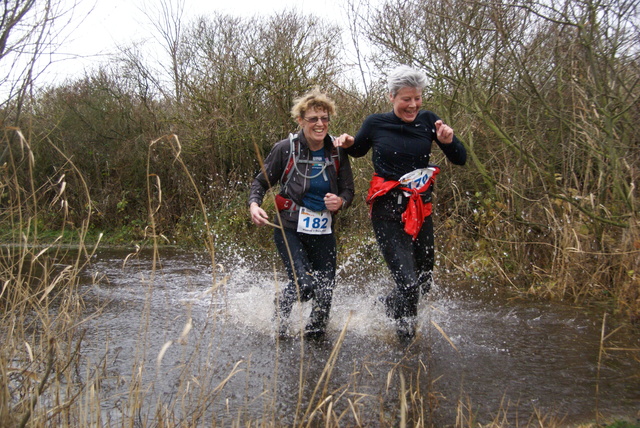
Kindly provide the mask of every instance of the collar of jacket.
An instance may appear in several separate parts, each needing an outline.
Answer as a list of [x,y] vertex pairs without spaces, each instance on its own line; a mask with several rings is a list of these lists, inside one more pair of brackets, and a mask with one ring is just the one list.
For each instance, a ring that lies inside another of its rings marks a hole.
[[[301,144],[301,149],[303,148],[309,151],[309,146],[306,137],[301,128],[294,133],[294,135],[298,135],[298,138]],[[328,132],[323,141],[323,148],[327,151],[331,152],[333,147],[333,140],[330,134]]]

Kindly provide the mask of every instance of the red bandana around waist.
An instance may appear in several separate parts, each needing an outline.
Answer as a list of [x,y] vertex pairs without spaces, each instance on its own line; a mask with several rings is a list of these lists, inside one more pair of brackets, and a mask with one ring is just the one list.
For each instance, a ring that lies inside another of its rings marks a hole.
[[402,186],[399,181],[391,180],[386,180],[375,173],[371,180],[366,201],[371,206],[375,199],[387,193],[396,187],[405,192],[410,193],[409,201],[405,210],[402,215],[402,221],[404,224],[404,229],[407,234],[411,235],[414,240],[417,237],[425,218],[432,213],[432,202],[423,203],[420,193],[427,191],[435,181],[435,177],[440,171],[439,167],[434,167],[434,172],[424,185],[417,189],[413,189]]

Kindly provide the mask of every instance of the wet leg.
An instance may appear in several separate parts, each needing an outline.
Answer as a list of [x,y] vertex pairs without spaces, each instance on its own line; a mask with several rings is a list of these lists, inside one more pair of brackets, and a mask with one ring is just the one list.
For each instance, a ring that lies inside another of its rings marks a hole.
[[333,292],[335,281],[336,259],[336,244],[335,235],[328,235],[310,236],[307,247],[309,250],[309,256],[313,269],[314,284],[313,295],[313,304],[309,322],[305,329],[305,334],[309,337],[319,337],[323,335],[327,327],[332,301]]
[[428,293],[433,283],[433,271],[435,255],[434,248],[433,223],[431,215],[424,219],[425,220],[419,234],[413,243],[414,247],[414,256],[417,268],[418,281],[422,295]]
[[380,220],[375,220],[373,224],[378,245],[395,282],[395,288],[385,299],[385,304],[387,311],[387,315],[396,320],[399,335],[402,339],[411,338],[415,333],[415,318],[417,314],[417,309],[419,294],[419,286],[418,275],[415,263],[413,242],[411,237],[404,230],[403,224],[399,222]]
[[280,294],[276,299],[275,305],[276,309],[275,317],[280,321],[281,332],[286,329],[286,325],[282,321],[288,318],[290,314],[294,303],[299,300],[306,301],[311,297],[313,288],[311,273],[312,269],[305,246],[298,233],[292,230],[284,229],[274,229],[274,240],[276,247],[285,267],[289,281]]

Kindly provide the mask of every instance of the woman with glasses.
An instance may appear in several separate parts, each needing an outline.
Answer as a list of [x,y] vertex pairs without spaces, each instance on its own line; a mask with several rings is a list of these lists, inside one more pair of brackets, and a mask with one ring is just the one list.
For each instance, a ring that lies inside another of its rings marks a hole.
[[328,133],[330,118],[335,115],[335,104],[326,94],[315,88],[295,101],[290,113],[300,127],[294,134],[276,143],[265,160],[263,168],[253,181],[248,201],[252,222],[259,226],[270,224],[268,215],[261,206],[266,191],[279,182],[280,189],[276,199],[277,213],[274,218],[274,241],[290,280],[276,299],[276,320],[279,324],[278,330],[281,337],[287,333],[287,320],[295,302],[313,300],[310,318],[304,330],[305,338],[319,338],[323,336],[327,326],[335,281],[336,261],[335,215],[350,204],[354,196],[354,184],[349,159],[343,149],[334,147],[333,138]]
[[420,292],[426,293],[431,287],[434,262],[434,245],[431,196],[436,174],[440,171],[439,167],[430,164],[431,149],[434,142],[454,165],[464,165],[466,161],[466,150],[450,128],[433,112],[422,109],[422,92],[427,83],[426,75],[405,65],[393,70],[388,79],[389,98],[393,108],[391,112],[369,115],[354,138],[346,133],[335,139],[334,146],[345,148],[348,154],[355,157],[362,157],[371,150],[374,169],[374,176],[370,183],[367,201],[370,206],[370,216],[378,245],[395,283],[394,289],[381,299],[384,303],[387,315],[396,321],[398,336],[402,339],[414,338],[418,303]]

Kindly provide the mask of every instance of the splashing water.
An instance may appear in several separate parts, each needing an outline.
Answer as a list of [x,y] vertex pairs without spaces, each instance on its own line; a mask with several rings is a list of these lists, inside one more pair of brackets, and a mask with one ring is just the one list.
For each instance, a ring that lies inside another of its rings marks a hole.
[[[422,400],[408,403],[408,417],[425,417],[435,425],[453,424],[462,406],[482,424],[503,413],[509,421],[527,421],[536,411],[573,423],[593,421],[596,402],[601,412],[636,419],[640,397],[640,363],[622,352],[610,352],[599,367],[601,314],[563,305],[506,300],[484,287],[463,290],[443,277],[419,306],[417,339],[409,345],[397,342],[394,327],[376,298],[391,286],[386,272],[348,275],[350,268],[342,266],[338,279],[326,338],[319,342],[305,342],[299,335],[283,340],[274,335],[274,296],[287,280],[276,260],[256,265],[235,254],[226,254],[214,269],[205,255],[162,249],[160,268],[152,272],[152,254],[143,253],[129,259],[123,269],[126,253],[107,249],[97,256],[87,277],[86,299],[90,307],[101,307],[101,314],[89,322],[85,350],[87,368],[108,360],[108,377],[102,384],[107,397],[102,403],[104,414],[117,420],[121,397],[130,395],[132,367],[141,367],[142,383],[150,391],[145,403],[152,407],[172,396],[190,403],[208,397],[207,418],[220,422],[274,419],[285,426],[301,420],[306,409],[319,406],[316,386],[325,380],[332,395],[332,411],[345,413],[345,425],[397,425],[403,386],[409,384]],[[310,303],[296,304],[290,318],[294,333],[299,333],[309,317]],[[640,348],[637,336],[620,334],[615,338],[626,348]],[[325,379],[329,361],[331,378]],[[331,354],[338,342],[339,355]],[[90,283],[95,276],[103,280]]]

